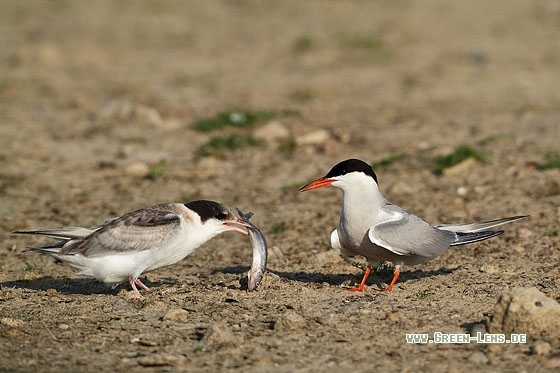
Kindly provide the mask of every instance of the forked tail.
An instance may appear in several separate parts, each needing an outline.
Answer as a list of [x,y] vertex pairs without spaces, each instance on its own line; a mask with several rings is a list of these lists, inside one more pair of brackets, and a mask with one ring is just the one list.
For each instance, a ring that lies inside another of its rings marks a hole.
[[466,244],[484,240],[497,236],[503,233],[505,231],[501,230],[499,231],[485,231],[469,233],[457,232],[457,238],[450,246]]

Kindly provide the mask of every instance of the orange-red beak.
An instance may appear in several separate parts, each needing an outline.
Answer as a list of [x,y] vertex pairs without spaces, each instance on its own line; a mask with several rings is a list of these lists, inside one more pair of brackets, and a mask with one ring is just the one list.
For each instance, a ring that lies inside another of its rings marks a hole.
[[322,178],[317,179],[300,188],[299,191],[301,192],[319,188],[322,187],[327,186],[333,183],[335,180],[322,177]]

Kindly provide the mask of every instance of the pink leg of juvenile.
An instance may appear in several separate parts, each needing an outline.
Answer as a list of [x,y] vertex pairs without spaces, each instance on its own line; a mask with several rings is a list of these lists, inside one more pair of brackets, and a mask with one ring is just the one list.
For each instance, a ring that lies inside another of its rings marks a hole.
[[149,286],[148,288],[145,284],[144,285],[138,277],[135,281],[135,283],[143,288],[144,290],[149,291],[150,291],[150,290]]
[[129,282],[132,288],[137,294],[141,296],[135,284],[136,280],[133,279],[132,275],[130,275],[129,278]]

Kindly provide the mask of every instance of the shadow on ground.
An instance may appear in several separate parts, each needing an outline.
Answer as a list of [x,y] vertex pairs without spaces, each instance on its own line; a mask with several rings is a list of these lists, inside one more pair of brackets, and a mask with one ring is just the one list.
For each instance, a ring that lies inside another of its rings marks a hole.
[[[54,289],[60,293],[65,294],[80,294],[84,295],[99,294],[117,294],[123,286],[126,290],[130,290],[128,282],[119,284],[114,287],[104,284],[92,278],[55,278],[50,276],[43,277],[29,280],[7,281],[0,284],[0,288],[21,288],[40,291],[46,291],[50,289]],[[177,283],[177,279],[165,278],[158,282],[150,282],[144,279],[141,280],[150,288],[156,288],[162,285],[173,285]]]
[[[267,269],[267,271],[287,280],[305,283],[315,283],[319,284],[326,283],[332,286],[341,286],[354,276],[357,283],[361,281],[362,275],[356,276],[350,273],[331,274],[313,273],[302,271],[294,272],[280,271]],[[453,268],[428,271],[419,270],[407,271],[401,273],[397,283],[403,283],[410,280],[419,279],[423,278],[450,274],[457,270],[458,266]],[[381,288],[392,279],[392,274],[385,276],[384,272],[383,274],[371,274],[366,283],[367,286],[377,285]],[[217,273],[234,274],[243,274],[248,272],[249,267],[245,266],[231,266],[214,270],[213,274]],[[240,280],[243,290],[243,279]],[[245,282],[246,289],[246,280],[244,276]]]

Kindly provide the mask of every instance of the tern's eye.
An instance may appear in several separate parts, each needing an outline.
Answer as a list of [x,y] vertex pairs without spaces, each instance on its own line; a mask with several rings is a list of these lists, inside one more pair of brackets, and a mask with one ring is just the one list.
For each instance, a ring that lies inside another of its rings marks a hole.
[[214,217],[215,219],[220,220],[225,220],[227,218],[227,214],[222,212],[215,214]]

